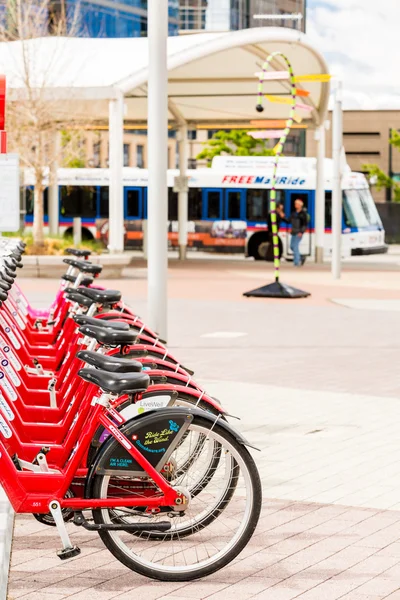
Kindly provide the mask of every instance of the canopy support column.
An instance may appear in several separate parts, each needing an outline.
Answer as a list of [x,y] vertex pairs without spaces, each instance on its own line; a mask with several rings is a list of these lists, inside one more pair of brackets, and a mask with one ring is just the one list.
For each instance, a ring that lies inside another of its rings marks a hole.
[[333,168],[332,195],[332,261],[331,268],[333,279],[340,279],[341,273],[341,251],[342,229],[342,186],[341,182],[342,166],[343,127],[342,100],[342,82],[338,80],[334,98],[334,103],[332,125],[332,146]]
[[148,224],[147,234],[148,244],[147,248],[148,260],[148,317],[150,327],[157,332],[162,338],[167,339],[167,285],[168,263],[168,238],[167,234],[168,212],[167,173],[168,139],[168,96],[167,47],[168,25],[168,3],[157,0],[148,0],[148,33],[149,55],[148,96]]
[[53,140],[53,146],[52,150],[53,154],[53,160],[50,166],[49,203],[48,207],[49,215],[49,231],[51,235],[57,235],[59,232],[59,195],[58,172],[60,149],[60,133],[55,130]]
[[180,260],[185,260],[186,256],[188,236],[188,190],[187,179],[188,145],[187,138],[188,134],[187,123],[179,124],[179,172],[180,180],[178,196],[178,216],[179,238],[179,256]]
[[325,154],[325,123],[319,126],[315,133],[315,138],[317,142],[317,161],[316,184],[315,211],[315,262],[321,265],[324,261],[324,249],[325,227],[325,174],[324,170]]
[[123,252],[124,248],[124,213],[123,190],[123,132],[124,110],[124,96],[120,91],[115,99],[110,100],[109,105],[109,169],[110,173],[109,184],[109,241],[108,248],[111,253]]

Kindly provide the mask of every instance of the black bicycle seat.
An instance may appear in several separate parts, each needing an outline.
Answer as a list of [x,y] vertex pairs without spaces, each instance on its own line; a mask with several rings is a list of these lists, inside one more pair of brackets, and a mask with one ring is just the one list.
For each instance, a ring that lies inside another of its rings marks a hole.
[[14,281],[14,277],[10,276],[5,269],[1,269],[0,274],[0,278],[4,281],[11,284],[12,285]]
[[89,325],[106,329],[112,329],[122,331],[130,331],[129,324],[121,321],[111,321],[104,319],[99,319],[92,317],[84,315],[77,315],[72,318],[80,326]]
[[1,290],[7,292],[10,288],[11,290],[12,285],[11,284],[6,282],[7,281],[2,281],[0,278],[0,288]]
[[9,257],[2,257],[1,262],[3,267],[13,276],[15,276],[16,269],[16,265],[14,260]]
[[125,394],[130,394],[146,390],[150,382],[149,376],[144,373],[113,373],[92,369],[81,369],[78,373],[79,376],[86,381],[93,383],[107,393],[111,393],[120,395]]
[[78,257],[86,258],[92,254],[91,251],[87,250],[71,248],[68,248],[64,251],[68,254]]
[[102,327],[89,325],[80,327],[79,331],[84,335],[95,339],[98,343],[109,346],[129,345],[134,343],[136,339],[136,335],[129,331],[125,331],[106,329]]
[[97,274],[101,273],[102,269],[102,265],[97,265],[84,261],[75,260],[75,259],[66,258],[62,260],[64,263],[74,267],[81,271],[81,272],[93,274]]
[[1,290],[0,291],[0,300],[3,301],[7,300],[8,296],[8,295],[5,291]]
[[[92,284],[94,280],[92,277],[88,276],[87,277],[83,277],[83,278],[80,283],[80,286],[88,286]],[[72,275],[68,274],[62,275],[62,279],[71,283],[75,283],[76,279],[76,277]]]
[[93,302],[88,298],[74,291],[69,291],[71,292],[66,293],[66,298],[71,301],[77,303],[81,306],[85,307],[89,307],[92,306]]
[[125,358],[119,358],[117,357],[104,355],[97,352],[84,350],[78,352],[76,356],[84,362],[104,371],[116,373],[123,373],[142,372],[142,365],[140,362]]
[[101,304],[115,304],[121,300],[121,293],[117,290],[101,290],[93,288],[78,288],[78,291],[87,297],[92,299],[92,301]]

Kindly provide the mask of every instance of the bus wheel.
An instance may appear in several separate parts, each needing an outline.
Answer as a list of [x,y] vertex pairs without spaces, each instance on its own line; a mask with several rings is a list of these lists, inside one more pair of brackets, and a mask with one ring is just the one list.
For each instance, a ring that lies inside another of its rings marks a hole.
[[265,260],[267,251],[268,244],[267,231],[258,232],[253,235],[250,239],[248,245],[248,255],[253,256],[255,260]]
[[[88,228],[84,227],[82,227],[82,241],[93,241],[94,237],[92,233]],[[73,237],[73,228],[69,228],[65,231],[64,236],[65,238],[69,237]]]

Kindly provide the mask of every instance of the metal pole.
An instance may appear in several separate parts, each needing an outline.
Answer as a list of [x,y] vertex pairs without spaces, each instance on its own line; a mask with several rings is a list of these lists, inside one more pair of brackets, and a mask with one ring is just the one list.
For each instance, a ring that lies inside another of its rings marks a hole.
[[[388,173],[390,178],[394,177],[393,176],[392,155],[392,145],[390,142],[392,135],[392,128],[389,128],[389,139],[388,156],[389,166]],[[392,186],[391,186],[387,188],[386,189],[386,201],[391,203],[392,199]]]
[[183,178],[186,178],[188,149],[187,134],[187,124],[183,124],[179,126],[179,174],[182,184],[178,193],[178,214],[179,242],[179,256],[180,260],[185,260],[186,256],[188,233],[188,188]]
[[53,160],[50,167],[49,196],[49,203],[48,207],[49,213],[49,230],[50,234],[57,235],[59,232],[59,196],[58,173],[58,168],[60,149],[60,133],[55,130],[53,141]]
[[73,220],[73,240],[74,246],[79,246],[82,242],[82,222],[81,217],[74,217]]
[[167,58],[168,16],[168,2],[156,0],[148,0],[148,34],[149,56],[148,97],[148,219],[147,235],[148,243],[147,249],[148,255],[148,315],[150,327],[159,333],[162,338],[167,339],[167,291],[168,251],[167,231],[168,211],[167,178],[168,132],[168,92],[167,87],[168,81]]
[[324,170],[325,154],[325,125],[324,123],[316,130],[317,150],[317,173],[315,205],[315,262],[321,265],[324,261],[324,249],[325,227],[325,174]]
[[335,92],[332,125],[332,146],[333,168],[332,195],[332,262],[331,267],[332,275],[335,279],[339,279],[341,275],[341,249],[342,227],[342,196],[341,173],[341,154],[343,142],[342,105],[342,82],[338,80]]
[[114,253],[123,252],[124,248],[124,212],[123,189],[123,132],[124,110],[124,98],[122,93],[118,93],[117,98],[110,100],[109,105],[109,169],[110,173],[109,184],[109,242],[108,247],[110,252]]

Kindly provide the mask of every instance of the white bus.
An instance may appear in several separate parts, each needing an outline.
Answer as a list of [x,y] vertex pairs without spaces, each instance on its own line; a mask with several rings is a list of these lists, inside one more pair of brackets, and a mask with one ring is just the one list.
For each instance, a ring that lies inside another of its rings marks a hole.
[[[245,253],[259,260],[265,257],[267,234],[267,221],[274,157],[216,157],[210,169],[189,170],[189,203],[188,246],[193,248]],[[83,237],[101,239],[106,245],[108,238],[109,182],[109,169],[60,169],[58,173],[60,215],[60,231],[68,235],[72,233],[72,219],[77,216],[82,217]],[[378,253],[387,251],[383,226],[364,174],[352,172],[347,166],[342,182],[343,191],[342,244],[351,254]],[[313,254],[314,245],[316,171],[316,158],[288,158],[282,157],[279,162],[277,181],[277,200],[283,203],[286,216],[291,214],[296,197],[302,199],[309,215],[309,228],[302,241],[301,252],[305,256]],[[123,168],[125,240],[125,248],[141,248],[143,243],[143,222],[147,217],[147,193],[148,173],[146,169]],[[173,191],[174,181],[179,171],[168,170],[168,237],[171,248],[178,246],[178,194]],[[332,177],[332,160],[325,159],[325,252],[330,253]],[[32,178],[26,173],[26,226],[30,227],[33,217]],[[283,223],[280,232],[285,257],[290,258],[290,226]],[[47,187],[45,193],[45,224],[47,224]]]

